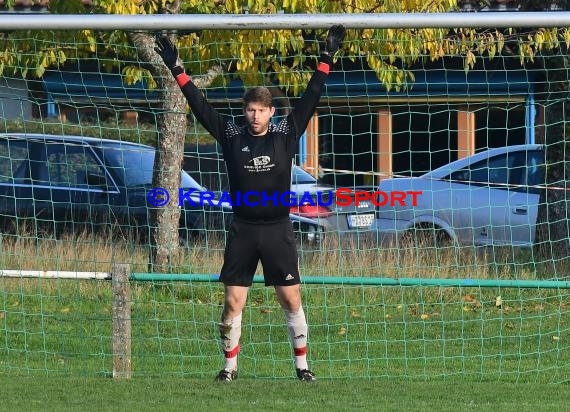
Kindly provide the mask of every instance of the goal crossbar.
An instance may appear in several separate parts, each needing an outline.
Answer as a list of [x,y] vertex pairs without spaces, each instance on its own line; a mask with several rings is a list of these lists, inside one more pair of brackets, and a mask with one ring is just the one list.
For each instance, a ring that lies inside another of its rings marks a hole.
[[0,15],[0,30],[42,30],[48,27],[53,30],[80,30],[84,29],[105,30],[238,30],[242,29],[253,30],[278,29],[323,29],[342,22],[345,27],[354,29],[373,28],[414,28],[418,27],[449,28],[461,27],[470,28],[529,27],[559,27],[570,26],[570,12],[486,12],[482,13],[464,12],[448,12],[444,13],[397,13],[311,14],[221,14],[217,15],[205,14],[189,14],[167,15],[163,14],[145,15],[105,15],[105,19],[98,15],[85,14],[73,15]]

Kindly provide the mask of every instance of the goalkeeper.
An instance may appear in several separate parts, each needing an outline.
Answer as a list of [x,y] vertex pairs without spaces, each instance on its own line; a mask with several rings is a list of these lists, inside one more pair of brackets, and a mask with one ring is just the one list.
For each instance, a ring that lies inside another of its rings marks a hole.
[[289,217],[289,205],[276,202],[238,202],[238,194],[250,192],[272,194],[289,192],[291,185],[291,170],[300,137],[304,132],[321,96],[321,90],[333,65],[332,55],[340,48],[346,32],[341,24],[330,27],[316,70],[310,80],[303,96],[297,100],[288,116],[276,124],[270,123],[275,111],[270,91],[265,87],[254,87],[245,93],[243,99],[243,110],[246,126],[239,126],[217,112],[193,83],[179,61],[177,48],[167,36],[157,38],[155,49],[175,78],[188,102],[195,117],[221,145],[227,170],[233,207],[233,219],[228,232],[220,278],[224,285],[224,304],[219,327],[221,344],[226,363],[216,377],[216,381],[231,381],[237,378],[242,318],[242,314],[258,263],[262,263],[265,285],[274,287],[278,301],[285,313],[288,335],[293,347],[296,376],[302,381],[315,381],[315,376],[307,363],[307,343],[308,327],[301,300],[298,256],[292,223]]

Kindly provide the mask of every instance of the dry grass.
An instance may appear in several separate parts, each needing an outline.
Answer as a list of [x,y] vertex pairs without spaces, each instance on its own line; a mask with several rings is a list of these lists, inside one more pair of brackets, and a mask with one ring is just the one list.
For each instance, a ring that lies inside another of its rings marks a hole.
[[438,248],[426,245],[420,247],[404,245],[380,248],[365,241],[346,241],[334,236],[328,236],[318,250],[301,251],[302,266],[306,275],[384,277],[429,278],[458,278],[491,279],[503,278],[534,279],[540,271],[541,262],[536,262],[530,250],[507,248],[483,248],[450,246]]
[[[495,279],[499,278],[534,279],[540,273],[542,262],[535,262],[531,250],[465,248],[403,247],[379,248],[364,242],[342,240],[335,236],[329,236],[317,247],[303,247],[299,249],[301,271],[306,276],[336,276],[454,278]],[[6,269],[80,271],[110,271],[112,263],[129,263],[133,272],[147,272],[150,252],[149,246],[135,244],[125,241],[112,240],[108,237],[98,237],[86,235],[66,236],[58,239],[29,236],[5,236],[0,239],[0,266]],[[215,238],[201,238],[182,248],[177,256],[172,256],[172,273],[218,273],[223,261],[223,241]]]

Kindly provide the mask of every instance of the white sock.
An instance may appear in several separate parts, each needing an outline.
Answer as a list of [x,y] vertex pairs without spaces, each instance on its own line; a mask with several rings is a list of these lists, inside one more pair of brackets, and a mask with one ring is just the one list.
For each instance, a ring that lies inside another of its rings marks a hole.
[[302,305],[297,312],[285,311],[285,313],[289,338],[292,344],[294,353],[295,367],[299,369],[309,369],[307,361],[307,341],[308,327]]
[[230,371],[237,370],[237,361],[240,348],[239,344],[241,333],[241,329],[242,313],[231,319],[223,319],[219,325],[220,335],[220,343],[224,354],[225,360],[224,369]]

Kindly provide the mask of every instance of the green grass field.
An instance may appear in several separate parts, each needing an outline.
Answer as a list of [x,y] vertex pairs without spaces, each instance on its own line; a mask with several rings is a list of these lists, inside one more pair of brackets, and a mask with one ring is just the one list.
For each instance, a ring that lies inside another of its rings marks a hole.
[[[558,290],[469,290],[454,288],[305,285],[303,293],[310,330],[310,356],[314,368],[321,378],[386,378],[390,379],[548,383],[564,382],[570,360],[568,341],[568,312]],[[3,344],[0,348],[1,370],[8,374],[49,374],[55,376],[109,376],[112,365],[112,293],[109,281],[29,279],[2,279],[2,306],[0,330]],[[220,366],[221,359],[217,339],[217,325],[223,297],[219,283],[169,282],[137,282],[132,285],[132,363],[134,376],[210,378]],[[272,289],[254,285],[244,316],[240,373],[243,377],[284,379],[292,377],[291,354],[282,312],[277,306]],[[503,306],[497,309],[495,295],[502,293]]]
[[[303,286],[303,299],[310,326],[309,360],[319,379],[314,385],[298,382],[293,375],[291,352],[282,315],[271,288],[253,285],[244,317],[239,381],[224,385],[212,381],[222,362],[217,340],[217,327],[223,296],[220,284],[205,282],[132,282],[132,379],[125,381],[112,380],[112,292],[110,282],[93,280],[0,278],[0,410],[224,410],[239,408],[246,410],[289,410],[303,408],[334,411],[339,410],[566,410],[570,362],[569,291],[562,289],[477,288],[461,287],[404,287],[319,284]],[[377,257],[370,251],[355,252],[350,256],[335,250],[304,258],[303,272],[312,275],[330,273],[340,276],[394,275],[411,276],[429,273],[432,277],[511,278],[533,279],[527,264],[492,266],[453,254],[438,257],[413,255],[402,260]],[[90,243],[34,243],[2,244],[0,257],[3,268],[78,270],[108,270],[112,261],[131,262],[134,271],[144,272],[144,252],[105,244],[94,250]],[[179,267],[180,272],[214,273],[219,264],[219,248],[193,252],[183,260],[193,264]]]
[[228,384],[215,383],[212,379],[193,379],[146,377],[123,381],[101,378],[67,378],[42,376],[24,377],[9,377],[0,375],[0,411],[183,411],[293,411],[297,410],[328,411],[471,411],[509,412],[563,411],[568,410],[568,385],[521,384],[490,382],[482,383],[464,382],[460,380],[422,382],[402,380],[365,380],[361,379],[323,380],[308,384],[291,380],[283,381],[245,378]]

